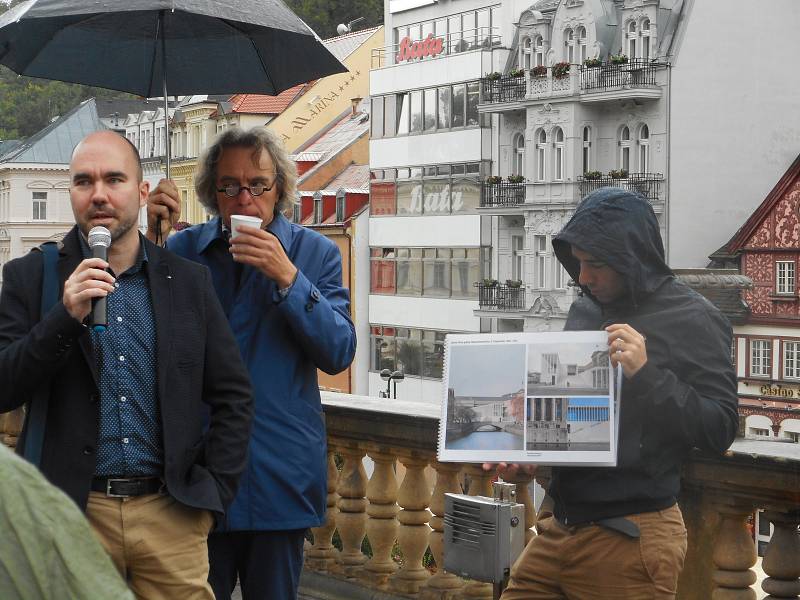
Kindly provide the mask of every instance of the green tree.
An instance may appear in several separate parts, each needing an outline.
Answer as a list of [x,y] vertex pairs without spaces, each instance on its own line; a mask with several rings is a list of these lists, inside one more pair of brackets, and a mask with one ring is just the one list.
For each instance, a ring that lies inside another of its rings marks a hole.
[[354,30],[375,26],[383,23],[383,0],[287,0],[287,5],[301,18],[322,38],[333,37],[337,35],[336,29],[338,24],[342,23],[346,24],[363,15],[363,20],[354,25]]

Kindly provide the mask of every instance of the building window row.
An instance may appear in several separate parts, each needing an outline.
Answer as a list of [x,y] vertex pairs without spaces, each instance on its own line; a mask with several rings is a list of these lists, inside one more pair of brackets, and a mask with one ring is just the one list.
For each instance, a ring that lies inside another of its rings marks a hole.
[[414,376],[438,379],[442,379],[445,336],[447,332],[380,325],[371,325],[370,342],[370,371],[379,372],[384,369],[403,372],[407,376]]
[[[770,378],[772,375],[773,339],[749,339],[749,376]],[[800,341],[783,341],[779,344],[782,349],[782,371],[779,376],[782,379],[788,379],[795,380],[800,379]]]
[[482,171],[488,171],[488,166],[482,167],[481,163],[458,163],[452,164],[418,167],[410,167],[373,170],[371,174],[370,195],[370,206],[371,216],[390,215],[443,215],[475,212],[480,204]]
[[370,293],[425,297],[477,299],[477,289],[474,284],[480,280],[482,256],[489,256],[489,249],[473,248],[388,248],[370,248],[370,265],[371,269],[370,286]]
[[534,277],[532,284],[535,289],[564,289],[569,281],[569,276],[563,266],[557,259],[553,251],[550,235],[533,235],[534,265],[533,273]]
[[383,96],[375,96],[371,98],[372,107],[371,118],[371,138],[375,139],[475,127],[479,126],[481,120],[478,111],[478,105],[480,97],[480,83],[476,81],[410,91]]
[[499,37],[491,35],[493,31],[499,31],[500,22],[499,17],[499,5],[477,10],[473,10],[393,28],[393,41],[395,49],[399,49],[405,38],[415,43],[426,39],[430,36],[442,39],[442,54],[457,53],[488,46],[499,44]]

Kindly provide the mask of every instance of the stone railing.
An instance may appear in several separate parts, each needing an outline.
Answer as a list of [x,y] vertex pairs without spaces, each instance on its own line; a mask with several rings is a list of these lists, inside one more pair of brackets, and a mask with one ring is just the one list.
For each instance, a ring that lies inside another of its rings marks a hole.
[[[324,525],[313,530],[314,541],[308,545],[302,585],[309,591],[324,587],[325,597],[353,600],[361,598],[414,598],[429,600],[492,598],[491,585],[467,580],[425,564],[426,555],[442,565],[444,493],[464,491],[473,495],[489,495],[490,477],[476,464],[439,463],[435,460],[439,408],[430,405],[324,392],[323,400],[329,440],[327,517]],[[756,598],[755,581],[756,548],[747,521],[755,509],[762,508],[775,528],[761,566],[766,576],[761,588],[773,598],[800,598],[800,445],[737,439],[725,457],[692,456],[685,466],[680,502],[689,534],[689,548],[679,586],[678,600],[743,600]],[[526,505],[525,525],[530,539],[537,519],[527,487],[530,478],[518,478],[518,500]],[[5,443],[14,442],[21,422],[19,413],[0,415],[0,435]],[[548,471],[542,468],[536,478],[546,486]],[[363,458],[371,458],[372,474],[368,478]],[[366,537],[371,551],[364,553]]]
[[[322,394],[328,429],[329,451],[328,519],[323,527],[313,530],[314,542],[309,545],[303,582],[308,591],[322,585],[331,597],[449,599],[492,598],[492,585],[462,579],[423,562],[428,547],[436,565],[442,565],[444,493],[464,491],[473,495],[489,495],[490,477],[476,464],[439,463],[435,460],[439,409],[435,406],[331,393]],[[765,508],[776,529],[761,566],[768,577],[762,588],[776,598],[797,598],[800,593],[800,536],[797,531],[800,520],[800,446],[739,440],[725,457],[693,456],[686,466],[681,504],[689,533],[690,544],[678,596],[681,600],[755,599],[755,545],[747,526],[747,517],[757,508]],[[536,518],[527,488],[530,479],[517,479],[520,500],[525,504],[528,538],[533,537]],[[369,478],[363,466],[365,456],[372,460],[373,472]],[[540,468],[541,482],[546,485],[548,470]],[[333,545],[335,530],[341,542],[341,551]],[[363,552],[365,536],[369,542],[371,557]],[[787,456],[766,456],[776,450]]]

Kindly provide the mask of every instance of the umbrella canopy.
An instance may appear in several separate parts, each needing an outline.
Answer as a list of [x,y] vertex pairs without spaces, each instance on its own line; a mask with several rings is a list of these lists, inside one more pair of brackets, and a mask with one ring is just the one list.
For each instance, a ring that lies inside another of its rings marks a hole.
[[187,95],[197,93],[221,94],[245,92],[275,95],[297,84],[347,70],[326,48],[314,32],[280,0],[27,0],[0,16],[0,61],[18,74],[83,84],[129,92],[147,97],[162,96],[165,82],[171,95]]

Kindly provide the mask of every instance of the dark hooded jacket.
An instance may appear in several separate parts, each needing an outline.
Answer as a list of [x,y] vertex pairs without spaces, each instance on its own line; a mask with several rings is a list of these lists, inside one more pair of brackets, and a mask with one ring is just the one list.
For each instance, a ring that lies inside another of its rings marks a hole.
[[626,323],[646,337],[647,362],[631,379],[623,378],[620,419],[620,442],[616,468],[555,468],[549,494],[555,501],[557,518],[571,525],[605,518],[664,509],[675,503],[680,487],[681,463],[693,447],[717,453],[725,451],[734,439],[738,424],[736,379],[730,357],[732,332],[727,319],[707,300],[677,280],[665,262],[663,246],[656,217],[647,200],[618,188],[603,188],[587,196],[565,227],[553,240],[555,254],[574,280],[578,282],[579,264],[570,252],[573,245],[609,265],[624,277],[628,290],[613,304],[600,305],[587,288],[571,308],[565,329],[599,329],[614,323]]

